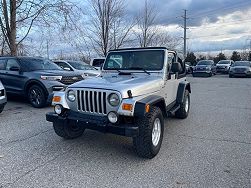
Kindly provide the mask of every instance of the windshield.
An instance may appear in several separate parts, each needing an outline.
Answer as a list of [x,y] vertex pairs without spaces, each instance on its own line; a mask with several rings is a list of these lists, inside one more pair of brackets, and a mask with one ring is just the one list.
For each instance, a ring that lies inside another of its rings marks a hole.
[[136,51],[121,51],[113,52],[109,53],[104,65],[104,70],[141,70],[139,69],[146,70],[162,70],[164,62],[164,51],[162,50],[150,50],[138,51],[134,50]]
[[212,61],[204,60],[200,61],[199,61],[197,65],[212,65],[214,63]]
[[73,61],[68,61],[69,64],[73,67],[78,70],[95,70],[95,68],[90,65],[87,64],[83,62]]
[[49,60],[45,59],[28,58],[22,58],[21,57],[20,62],[25,68],[26,66],[26,69],[30,71],[41,70],[63,70],[55,64]]
[[248,61],[237,61],[232,65],[235,66],[251,66],[251,63]]
[[219,64],[231,64],[229,60],[222,60],[217,63]]

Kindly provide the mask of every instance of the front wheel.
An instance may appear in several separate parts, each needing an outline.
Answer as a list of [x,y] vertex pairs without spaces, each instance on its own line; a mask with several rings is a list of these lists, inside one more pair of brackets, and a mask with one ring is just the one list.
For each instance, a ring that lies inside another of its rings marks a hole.
[[1,114],[4,109],[4,105],[1,106],[0,104],[0,112]]
[[28,91],[28,99],[32,106],[36,108],[41,108],[45,106],[46,102],[46,95],[44,91],[41,86],[36,85],[34,85],[30,87]]
[[68,123],[70,124],[63,123],[65,124],[59,124],[61,123],[54,122],[53,125],[54,130],[57,135],[66,139],[72,139],[77,138],[83,135],[85,128],[83,128],[83,127],[72,124]]
[[182,119],[188,118],[187,117],[189,113],[190,107],[190,95],[188,90],[186,90],[184,95],[184,99],[182,103],[180,105],[180,109],[178,110],[177,111],[175,114],[176,117]]
[[161,111],[160,108],[152,106],[149,113],[148,113],[143,117],[136,120],[136,124],[139,128],[139,134],[138,136],[133,138],[134,147],[135,147],[137,153],[140,157],[147,158],[151,159],[157,155],[160,149],[162,143],[164,128],[164,119]]

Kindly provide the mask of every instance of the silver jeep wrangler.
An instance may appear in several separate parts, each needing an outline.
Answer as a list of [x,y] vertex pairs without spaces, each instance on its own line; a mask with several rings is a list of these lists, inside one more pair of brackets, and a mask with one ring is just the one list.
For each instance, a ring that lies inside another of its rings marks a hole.
[[102,68],[102,74],[98,77],[84,80],[69,86],[65,92],[58,92],[54,94],[52,105],[54,106],[54,112],[45,114],[47,121],[53,122],[53,126],[56,134],[64,138],[72,139],[81,136],[85,129],[90,129],[132,137],[137,154],[142,157],[149,158],[156,156],[160,149],[163,137],[164,127],[164,117],[173,116],[180,118],[187,118],[190,106],[190,95],[191,91],[190,84],[186,79],[186,72],[185,65],[178,56],[176,52],[167,49],[163,47],[153,47],[151,48],[136,48],[113,50],[109,52]]

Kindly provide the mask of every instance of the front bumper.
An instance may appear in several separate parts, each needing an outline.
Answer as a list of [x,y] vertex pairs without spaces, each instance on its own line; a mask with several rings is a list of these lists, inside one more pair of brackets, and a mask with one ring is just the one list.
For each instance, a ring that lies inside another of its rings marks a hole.
[[78,126],[82,126],[88,129],[94,130],[102,132],[115,134],[130,137],[134,137],[138,135],[139,133],[139,128],[134,126],[133,125],[133,124],[111,124],[106,116],[100,116],[88,115],[72,111],[68,111],[66,116],[60,116],[54,113],[55,112],[50,112],[46,114],[46,120],[50,122],[62,124],[60,125],[64,126],[68,126],[70,123]]
[[216,67],[216,71],[218,72],[227,73],[229,72],[229,68],[227,67],[228,68]]
[[231,71],[228,73],[232,76],[241,77],[251,77],[251,72],[249,71],[243,71],[239,72],[235,71]]

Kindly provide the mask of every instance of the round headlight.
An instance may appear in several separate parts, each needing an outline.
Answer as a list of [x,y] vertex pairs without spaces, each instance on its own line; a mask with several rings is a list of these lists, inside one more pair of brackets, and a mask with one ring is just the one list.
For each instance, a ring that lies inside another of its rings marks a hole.
[[118,121],[118,117],[116,113],[115,112],[111,112],[108,114],[108,118],[111,123],[116,123]]
[[110,105],[113,106],[118,106],[120,102],[119,96],[117,94],[113,93],[109,95],[108,100]]
[[62,113],[63,109],[63,107],[62,106],[57,104],[57,105],[54,106],[54,110],[56,114],[60,115]]
[[68,100],[72,102],[74,102],[76,99],[75,92],[71,90],[69,92],[68,90],[67,96]]

